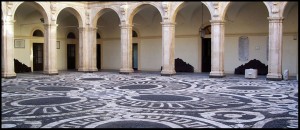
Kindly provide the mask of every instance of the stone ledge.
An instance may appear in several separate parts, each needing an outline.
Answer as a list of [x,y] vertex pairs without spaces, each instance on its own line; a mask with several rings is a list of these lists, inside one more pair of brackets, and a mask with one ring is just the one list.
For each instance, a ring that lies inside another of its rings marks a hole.
[[133,72],[119,72],[119,74],[131,74]]
[[161,74],[161,76],[172,76],[177,74]]
[[224,75],[218,76],[214,75],[209,75],[209,78],[223,78],[227,76]]
[[281,78],[266,78],[266,80],[275,81],[281,81],[283,79]]

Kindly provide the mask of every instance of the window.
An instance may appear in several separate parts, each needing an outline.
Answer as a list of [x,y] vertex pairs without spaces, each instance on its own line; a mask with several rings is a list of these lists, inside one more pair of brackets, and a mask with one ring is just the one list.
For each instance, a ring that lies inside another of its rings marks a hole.
[[40,30],[36,30],[33,32],[33,36],[36,37],[43,37],[44,36],[42,31]]
[[99,33],[96,34],[97,38],[97,39],[101,39],[101,37]]
[[134,31],[132,31],[132,37],[138,37],[137,33]]
[[68,33],[67,38],[68,39],[76,39],[75,34],[73,32],[69,32],[71,33]]

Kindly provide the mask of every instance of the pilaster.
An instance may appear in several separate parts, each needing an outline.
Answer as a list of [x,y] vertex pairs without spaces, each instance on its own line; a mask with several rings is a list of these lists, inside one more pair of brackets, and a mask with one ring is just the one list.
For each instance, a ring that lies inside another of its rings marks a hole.
[[54,75],[58,74],[57,65],[57,51],[56,47],[57,35],[57,24],[44,24],[45,29],[44,46],[44,53],[43,51],[44,57],[44,66],[43,73],[45,74]]
[[222,20],[213,20],[209,21],[211,22],[211,71],[209,75],[209,77],[214,78],[220,78],[225,76],[224,71],[224,30],[224,21]]
[[268,69],[267,80],[282,80],[282,25],[283,17],[269,17],[269,52]]
[[98,71],[97,66],[97,57],[96,59],[97,52],[96,47],[97,49],[97,40],[96,38],[97,28],[93,27],[90,27],[89,30],[90,30],[89,33],[89,37],[90,43],[89,41],[90,46],[89,44],[89,50],[90,48],[89,54],[91,58],[89,58],[89,71],[92,72]]
[[79,62],[78,71],[87,72],[89,72],[89,50],[88,47],[89,49],[88,39],[89,41],[88,36],[88,28],[86,27],[78,27],[79,33]]
[[2,64],[2,77],[7,78],[15,78],[16,76],[16,74],[14,70],[14,24],[15,20],[4,20],[2,23],[2,35],[1,50],[2,60],[1,58]]
[[133,72],[132,65],[132,25],[128,24],[122,24],[120,25],[121,31],[121,66],[120,73],[123,74],[128,74]]
[[175,23],[173,22],[161,22],[162,26],[162,68],[161,75],[164,76],[168,76],[176,74],[175,69],[174,59],[175,51]]

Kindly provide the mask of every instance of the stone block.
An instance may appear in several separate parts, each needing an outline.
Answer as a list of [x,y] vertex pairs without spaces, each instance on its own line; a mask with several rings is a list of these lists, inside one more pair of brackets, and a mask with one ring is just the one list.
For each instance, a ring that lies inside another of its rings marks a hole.
[[286,69],[283,73],[283,80],[288,80],[289,78],[289,70]]
[[245,69],[245,78],[257,78],[257,69]]

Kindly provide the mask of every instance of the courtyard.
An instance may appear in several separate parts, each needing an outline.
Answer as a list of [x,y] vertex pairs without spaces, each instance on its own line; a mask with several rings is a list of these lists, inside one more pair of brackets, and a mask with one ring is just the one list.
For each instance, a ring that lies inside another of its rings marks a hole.
[[88,73],[67,71],[63,71],[56,75],[45,75],[41,73],[29,73],[17,74],[17,78],[7,79],[2,78],[1,86],[2,112],[2,128],[298,128],[298,81],[293,77],[287,81],[270,81],[265,79],[265,76],[260,76],[256,79],[245,79],[243,75],[227,75],[223,78],[209,78],[208,74],[202,73],[178,73],[173,76],[160,76],[160,72],[139,72],[126,75],[111,71]]

